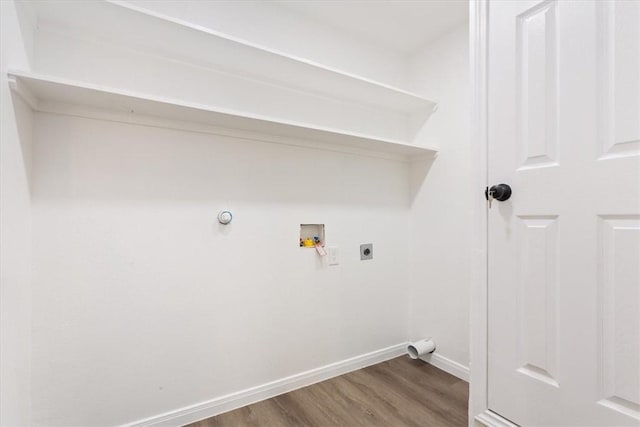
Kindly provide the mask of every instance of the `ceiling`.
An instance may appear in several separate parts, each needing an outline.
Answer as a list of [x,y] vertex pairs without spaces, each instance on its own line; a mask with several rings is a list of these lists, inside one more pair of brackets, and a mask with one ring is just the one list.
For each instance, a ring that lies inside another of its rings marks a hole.
[[351,34],[363,40],[405,53],[413,53],[449,30],[468,21],[468,0],[279,0],[274,3],[321,23]]

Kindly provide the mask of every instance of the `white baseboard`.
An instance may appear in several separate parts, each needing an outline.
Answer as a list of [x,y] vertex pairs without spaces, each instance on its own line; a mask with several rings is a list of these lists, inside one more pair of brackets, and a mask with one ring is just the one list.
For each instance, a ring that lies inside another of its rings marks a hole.
[[459,363],[445,357],[441,355],[436,352],[420,358],[422,360],[440,369],[465,381],[469,383],[469,368]]
[[[378,363],[391,359],[406,353],[407,344],[403,343],[311,370],[258,386],[171,411],[127,424],[123,427],[176,426],[180,426],[201,420],[291,391]],[[440,368],[448,372],[446,368]]]
[[482,426],[487,427],[517,427],[517,425],[504,418],[493,412],[487,409],[482,413],[477,415],[474,419],[473,425],[480,427]]

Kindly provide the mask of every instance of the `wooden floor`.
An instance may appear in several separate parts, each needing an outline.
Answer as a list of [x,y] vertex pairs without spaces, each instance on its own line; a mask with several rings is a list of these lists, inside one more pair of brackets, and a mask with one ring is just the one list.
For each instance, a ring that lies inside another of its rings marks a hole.
[[403,356],[260,402],[195,423],[190,427],[253,426],[410,426],[467,426],[468,384],[461,380],[422,361],[411,360],[408,356]]

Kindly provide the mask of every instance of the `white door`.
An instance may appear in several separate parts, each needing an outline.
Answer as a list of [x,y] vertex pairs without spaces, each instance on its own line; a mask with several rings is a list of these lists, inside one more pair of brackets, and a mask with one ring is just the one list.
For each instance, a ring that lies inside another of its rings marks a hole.
[[514,192],[508,201],[494,202],[488,213],[488,397],[489,409],[522,426],[572,425],[577,426],[640,426],[640,1],[558,1],[492,1],[489,5],[489,133],[488,162],[489,184],[508,183]]

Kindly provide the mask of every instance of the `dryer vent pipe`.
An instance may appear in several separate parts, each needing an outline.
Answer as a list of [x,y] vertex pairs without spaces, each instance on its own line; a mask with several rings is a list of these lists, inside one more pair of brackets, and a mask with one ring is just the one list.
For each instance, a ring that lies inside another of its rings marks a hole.
[[431,338],[421,340],[417,341],[410,344],[407,349],[409,356],[413,359],[419,359],[420,357],[434,352],[436,348],[435,343]]

